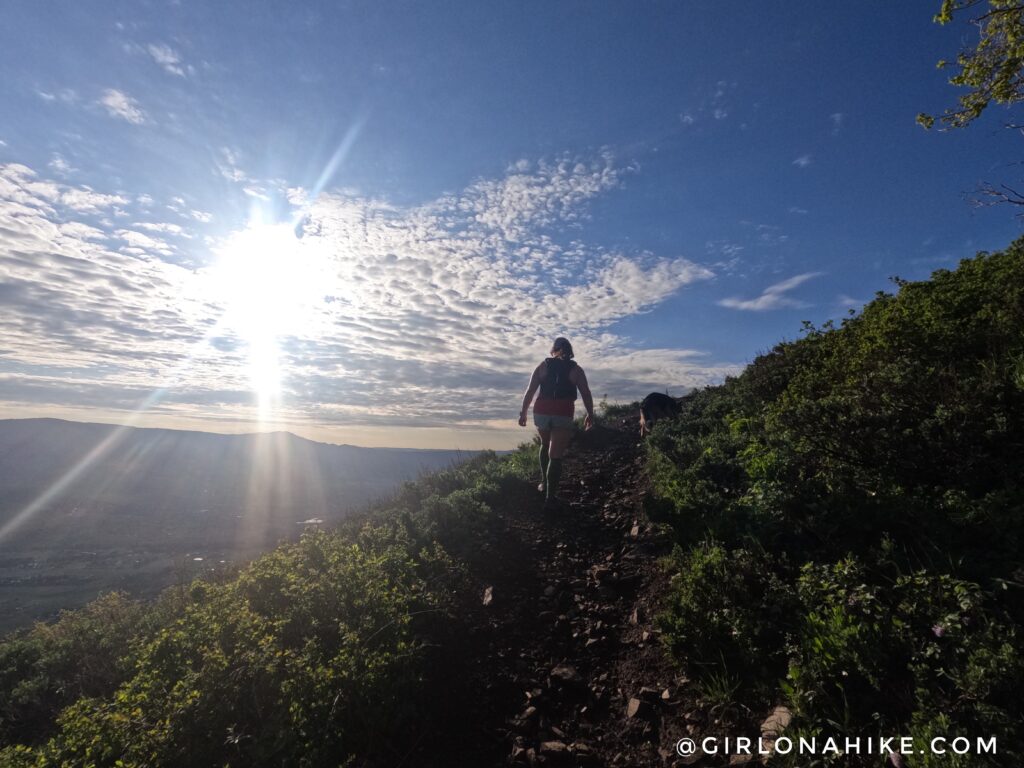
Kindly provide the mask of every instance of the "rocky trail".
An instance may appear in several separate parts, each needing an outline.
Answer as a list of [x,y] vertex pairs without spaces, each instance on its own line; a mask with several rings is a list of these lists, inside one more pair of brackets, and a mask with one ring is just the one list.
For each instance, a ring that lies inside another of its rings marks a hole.
[[[646,485],[636,419],[618,419],[577,435],[567,458],[559,492],[566,505],[556,512],[545,512],[537,491],[507,500],[498,511],[504,529],[497,552],[490,553],[476,577],[476,592],[465,600],[464,664],[469,666],[465,689],[472,700],[461,704],[461,738],[447,743],[443,764],[453,766],[541,765],[558,766],[676,766],[696,764],[695,756],[680,757],[675,750],[676,740],[701,730],[701,718],[686,680],[667,662],[652,622],[668,583],[657,559],[670,551],[670,539],[647,520],[642,507]],[[417,758],[415,764],[435,763]]]

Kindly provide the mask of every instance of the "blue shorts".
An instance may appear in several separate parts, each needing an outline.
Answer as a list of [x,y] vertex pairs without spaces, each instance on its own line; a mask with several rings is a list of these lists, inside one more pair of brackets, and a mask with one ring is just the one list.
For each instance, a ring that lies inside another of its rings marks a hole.
[[554,429],[570,429],[574,427],[574,421],[573,417],[566,416],[533,414],[534,425],[540,430],[547,431]]

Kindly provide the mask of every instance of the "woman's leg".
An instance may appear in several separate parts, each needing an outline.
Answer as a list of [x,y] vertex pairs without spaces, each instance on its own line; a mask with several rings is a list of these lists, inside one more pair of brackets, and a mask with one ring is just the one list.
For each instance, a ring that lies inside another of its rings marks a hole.
[[541,472],[541,481],[537,489],[542,492],[546,491],[546,481],[549,464],[549,447],[551,439],[551,431],[538,429],[538,433],[540,437],[539,461]]
[[547,482],[547,488],[546,495],[549,500],[557,498],[558,485],[562,469],[562,460],[572,436],[573,428],[557,428],[550,431],[549,462],[546,476]]

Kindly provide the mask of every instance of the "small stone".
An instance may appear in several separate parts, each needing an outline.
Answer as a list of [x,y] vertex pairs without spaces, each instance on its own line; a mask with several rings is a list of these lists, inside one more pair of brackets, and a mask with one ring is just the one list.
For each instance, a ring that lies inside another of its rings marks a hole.
[[567,745],[561,741],[546,741],[541,743],[539,752],[542,755],[549,757],[567,755],[569,752]]
[[549,674],[551,680],[567,685],[580,687],[585,685],[585,681],[575,668],[567,665],[561,665],[553,668]]
[[484,591],[482,601],[483,606],[490,606],[493,601],[493,586],[488,586]]
[[779,736],[792,721],[792,713],[787,707],[779,705],[772,712],[761,724],[761,731],[763,736]]
[[650,703],[634,697],[629,700],[627,707],[626,714],[628,719],[643,718],[649,717],[652,713],[652,707]]

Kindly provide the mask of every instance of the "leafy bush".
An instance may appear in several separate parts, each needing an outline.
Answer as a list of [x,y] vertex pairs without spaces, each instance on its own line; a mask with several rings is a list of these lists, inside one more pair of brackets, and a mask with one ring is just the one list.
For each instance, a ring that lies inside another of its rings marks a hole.
[[49,735],[57,712],[79,698],[109,694],[130,674],[132,653],[131,640],[143,631],[146,613],[143,606],[121,593],[109,593],[78,611],[66,612],[53,624],[39,623],[30,629],[16,633],[0,645],[0,744],[18,740],[32,745]]
[[785,629],[793,614],[792,599],[776,571],[781,565],[766,553],[739,549],[729,551],[712,541],[687,551],[677,548],[674,554],[674,574],[668,611],[658,619],[660,627],[665,634],[670,652],[698,678],[722,670],[739,679],[744,687],[773,686],[785,671],[786,659],[784,651]]
[[[1024,707],[1006,692],[1020,686],[1024,518],[1024,248],[1022,239],[1001,253],[981,254],[920,283],[898,281],[898,294],[883,294],[837,326],[806,327],[806,336],[759,357],[739,376],[689,397],[679,418],[659,425],[646,445],[657,513],[674,526],[683,552],[673,563],[677,573],[664,622],[667,644],[679,658],[711,675],[751,654],[748,669],[777,669],[781,658],[789,657],[789,676],[774,695],[761,690],[760,707],[784,695],[798,708],[804,729],[889,727],[924,734],[940,728],[1006,733],[1008,744],[1021,739]],[[763,609],[766,584],[794,595],[776,632],[749,630]],[[758,549],[786,553],[786,559],[760,558],[764,569],[748,592],[743,557]],[[716,667],[712,651],[716,642],[725,650]],[[712,550],[699,542],[710,535],[718,542]]]
[[471,536],[484,548],[495,534],[489,501],[525,486],[534,459],[527,447],[503,459],[488,455],[406,486],[394,501],[332,531],[311,533],[256,560],[233,577],[170,590],[154,604],[142,605],[112,594],[50,625],[41,625],[0,642],[0,731],[3,735],[0,764],[15,766],[153,766],[344,765],[356,759],[394,765],[436,727],[444,712],[436,706],[453,684],[443,673],[443,642],[454,635],[449,619],[462,570],[458,555],[469,556]]

